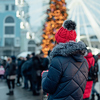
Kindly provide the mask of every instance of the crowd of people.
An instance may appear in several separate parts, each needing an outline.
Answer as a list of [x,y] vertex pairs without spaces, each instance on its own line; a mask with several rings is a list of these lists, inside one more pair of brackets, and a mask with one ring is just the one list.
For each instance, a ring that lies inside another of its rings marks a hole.
[[27,90],[32,91],[33,95],[38,95],[40,94],[41,84],[41,74],[43,70],[47,70],[48,68],[49,63],[49,59],[47,58],[42,57],[44,56],[43,52],[41,50],[40,54],[36,55],[34,54],[36,53],[28,54],[26,58],[21,57],[17,58],[14,56],[8,57],[7,60],[1,60],[0,69],[0,76],[1,80],[6,79],[7,84],[9,89],[9,93],[8,91],[7,95],[13,95],[14,93],[14,91],[15,85],[19,87],[22,87],[22,89],[26,89]]
[[56,45],[53,50],[48,52],[48,57],[44,58],[44,55],[42,51],[37,55],[33,53],[29,55],[28,54],[26,58],[21,57],[17,58],[13,56],[7,58],[7,60],[5,61],[0,60],[0,75],[1,79],[5,78],[9,89],[9,91],[6,95],[14,95],[14,91],[15,85],[21,87],[19,86],[24,86],[21,88],[25,89],[29,89],[27,90],[32,91],[33,95],[38,95],[40,94],[41,86],[42,84],[43,94],[44,96],[48,96],[48,100],[95,100],[95,95],[97,96],[97,100],[100,100],[100,94],[95,88],[95,86],[98,81],[98,74],[100,74],[100,54],[94,55],[93,55],[91,50],[87,48],[85,44],[81,41],[80,42],[76,42],[76,36],[77,36],[75,31],[76,23],[70,20],[66,20],[63,24],[63,25],[58,31],[55,36],[56,41]]

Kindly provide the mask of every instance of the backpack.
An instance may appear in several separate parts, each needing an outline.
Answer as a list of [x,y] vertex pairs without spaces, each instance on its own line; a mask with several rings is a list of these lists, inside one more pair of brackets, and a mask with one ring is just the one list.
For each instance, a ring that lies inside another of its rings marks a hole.
[[[88,81],[92,81],[96,79],[97,77],[98,68],[98,64],[96,62],[94,66],[92,64],[91,67],[88,73]],[[89,63],[90,63],[90,62],[89,61]]]

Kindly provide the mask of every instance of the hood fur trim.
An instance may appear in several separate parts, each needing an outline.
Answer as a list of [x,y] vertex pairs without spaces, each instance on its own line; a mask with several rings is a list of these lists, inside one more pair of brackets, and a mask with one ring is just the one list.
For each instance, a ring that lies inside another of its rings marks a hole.
[[53,57],[58,56],[66,56],[76,54],[84,55],[86,51],[86,46],[82,41],[78,42],[77,42],[69,41],[71,42],[64,43],[60,43],[56,45],[53,49],[50,54],[50,61],[51,61]]

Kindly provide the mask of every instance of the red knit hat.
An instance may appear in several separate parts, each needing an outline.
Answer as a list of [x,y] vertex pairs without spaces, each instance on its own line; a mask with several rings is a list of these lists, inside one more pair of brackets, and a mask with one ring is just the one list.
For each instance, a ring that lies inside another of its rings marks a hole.
[[76,25],[75,22],[74,22],[70,20],[65,20],[67,21],[64,21],[63,25],[58,31],[55,36],[55,38],[58,44],[60,42],[61,43],[65,43],[71,41],[76,41],[76,37],[77,35],[75,29]]

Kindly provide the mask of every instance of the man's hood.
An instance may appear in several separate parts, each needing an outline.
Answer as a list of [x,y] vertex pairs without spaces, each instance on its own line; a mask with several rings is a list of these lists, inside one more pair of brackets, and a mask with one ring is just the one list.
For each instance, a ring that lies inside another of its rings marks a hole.
[[93,55],[90,51],[86,57],[85,55],[85,58],[89,58],[93,57]]

